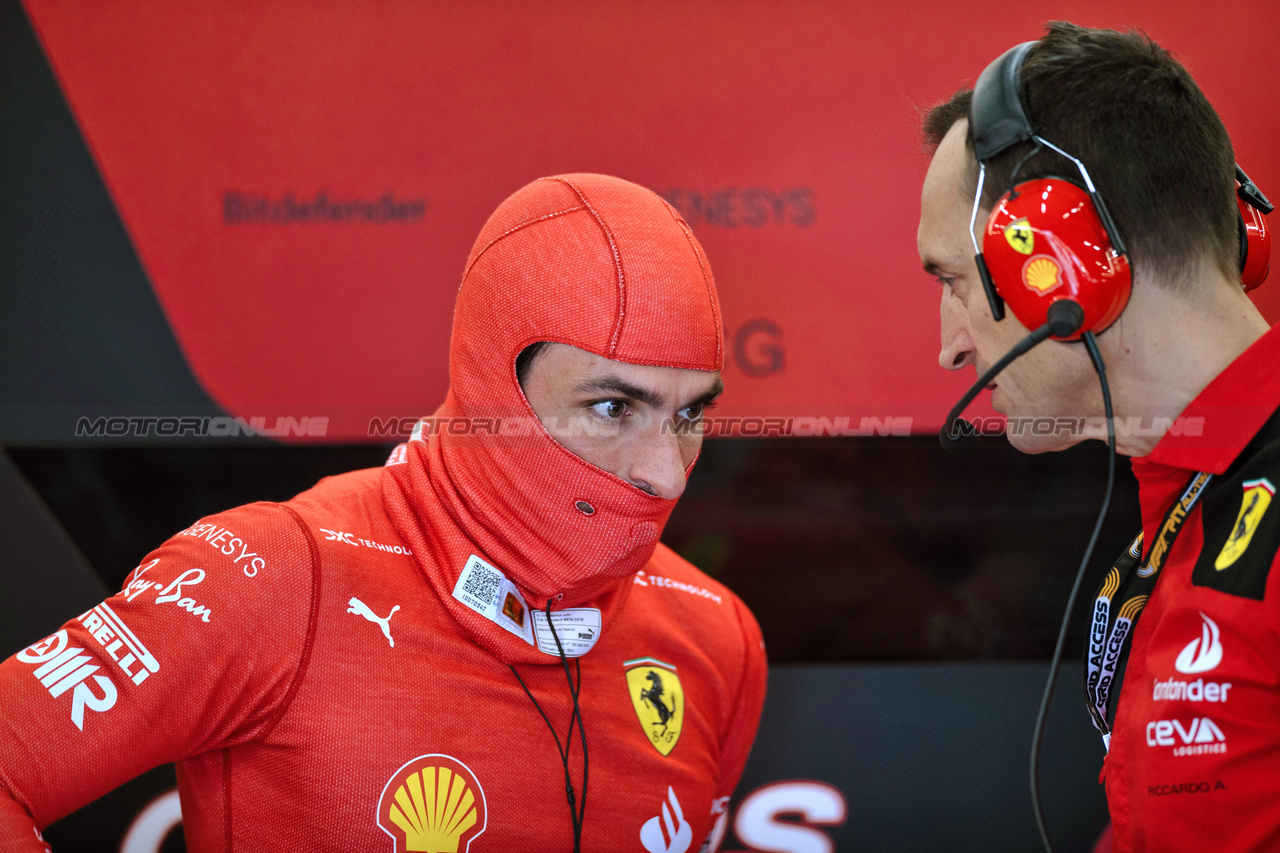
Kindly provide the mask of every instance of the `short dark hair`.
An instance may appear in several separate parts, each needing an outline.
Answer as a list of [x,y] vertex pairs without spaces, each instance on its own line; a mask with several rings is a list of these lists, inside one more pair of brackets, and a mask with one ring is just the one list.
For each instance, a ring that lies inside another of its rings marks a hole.
[[[1134,266],[1150,270],[1175,287],[1186,286],[1205,260],[1234,280],[1239,281],[1239,242],[1233,149],[1225,127],[1188,71],[1172,55],[1141,32],[1083,28],[1066,22],[1050,22],[1045,34],[1027,54],[1021,72],[1025,100],[1031,120],[1042,136],[1080,159],[1090,172],[1126,242]],[[957,120],[967,118],[973,92],[965,88],[927,112],[921,125],[925,142],[931,153]],[[1036,144],[1028,142],[1015,145],[988,161],[983,202],[989,207],[1007,190],[1014,167]],[[1075,166],[1046,148],[1022,165],[1018,180],[1056,174],[1080,181]],[[977,164],[973,163],[971,187],[976,186]],[[966,144],[972,152],[972,128]]]
[[519,353],[515,362],[515,370],[518,382],[523,389],[530,369],[534,361],[543,350],[547,347],[549,342],[542,341],[528,345]]

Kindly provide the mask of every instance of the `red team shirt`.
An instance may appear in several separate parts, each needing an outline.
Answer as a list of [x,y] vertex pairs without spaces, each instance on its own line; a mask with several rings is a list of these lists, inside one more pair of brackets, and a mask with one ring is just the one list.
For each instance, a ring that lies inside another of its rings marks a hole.
[[[452,593],[419,569],[383,507],[380,469],[333,477],[285,504],[255,503],[203,519],[150,553],[117,595],[0,665],[4,725],[0,727],[0,849],[40,851],[34,827],[42,827],[157,764],[176,760],[188,848],[194,851],[266,850],[453,850],[434,827],[474,813],[458,851],[564,851],[573,847],[562,765],[551,734],[507,665],[479,646],[441,602]],[[660,545],[645,568],[612,594],[620,600],[593,648],[581,658],[581,706],[590,758],[583,850],[644,852],[641,829],[666,812],[675,831],[663,850],[695,852],[710,833],[743,769],[764,697],[765,661],[759,629],[737,596]],[[563,740],[573,708],[560,659],[545,654],[545,663],[516,665]],[[639,696],[654,685],[647,675],[657,673],[671,717],[663,727],[655,706]],[[445,781],[465,810],[414,792],[428,781],[443,795]],[[581,750],[576,734],[569,767],[581,794]]]
[[1280,571],[1274,570],[1280,538],[1280,506],[1270,498],[1280,478],[1280,329],[1272,329],[1230,365],[1185,410],[1177,430],[1166,435],[1150,455],[1132,461],[1139,482],[1145,542],[1151,543],[1166,513],[1198,470],[1215,475],[1190,513],[1137,623],[1104,772],[1116,851],[1170,851],[1238,853],[1280,850]]
[[[567,762],[578,800],[586,799],[582,849],[594,853],[691,853],[714,850],[726,826],[725,805],[743,770],[763,703],[767,665],[758,625],[740,599],[658,543],[674,503],[582,460],[553,439],[527,404],[515,373],[516,356],[535,341],[560,342],[617,362],[706,371],[723,367],[722,320],[710,270],[695,238],[674,209],[648,190],[606,175],[569,175],[537,180],[503,202],[481,231],[465,267],[450,343],[450,392],[438,412],[383,468],[331,478],[285,504],[252,504],[201,520],[146,557],[118,594],[0,665],[0,850],[44,850],[36,830],[159,763],[176,762],[188,846],[198,853],[268,850],[564,853],[574,848],[563,762],[537,702],[564,741],[573,715],[569,683],[554,637],[579,667],[581,719]],[[591,758],[583,780],[581,730]]]

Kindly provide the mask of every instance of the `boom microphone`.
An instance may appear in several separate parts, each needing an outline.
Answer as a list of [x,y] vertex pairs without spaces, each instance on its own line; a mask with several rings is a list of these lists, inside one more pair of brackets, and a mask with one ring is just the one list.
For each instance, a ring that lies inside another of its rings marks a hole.
[[1047,311],[1048,319],[1046,323],[1030,333],[1012,348],[983,374],[978,379],[950,411],[939,436],[942,448],[955,455],[973,443],[977,430],[969,423],[960,419],[962,413],[978,394],[985,388],[1011,363],[1048,338],[1068,339],[1078,331],[1084,322],[1084,312],[1080,305],[1072,300],[1063,299],[1054,302]]

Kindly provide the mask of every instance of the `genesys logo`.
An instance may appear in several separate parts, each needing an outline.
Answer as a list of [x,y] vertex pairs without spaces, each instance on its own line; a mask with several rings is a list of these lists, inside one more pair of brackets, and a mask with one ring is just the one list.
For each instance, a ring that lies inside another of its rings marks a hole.
[[1210,671],[1217,667],[1223,659],[1223,648],[1220,641],[1220,631],[1215,622],[1202,612],[1202,629],[1201,636],[1193,640],[1182,649],[1175,662],[1176,671],[1186,674],[1198,674]]
[[1226,738],[1221,729],[1209,717],[1195,717],[1185,724],[1181,720],[1175,719],[1153,721],[1148,723],[1146,729],[1146,739],[1149,747],[1174,747],[1173,756],[1181,756],[1225,753],[1227,749]]
[[232,531],[211,522],[205,522],[178,532],[175,536],[192,536],[204,541],[221,554],[232,558],[233,565],[240,566],[246,577],[254,577],[266,567],[265,559],[255,551],[251,551],[248,543]]
[[750,229],[789,226],[808,228],[814,224],[816,217],[815,191],[809,186],[798,186],[773,189],[757,186],[736,186],[711,189],[673,188],[660,193],[666,201],[676,208],[691,227],[716,226],[734,229],[743,228]]
[[100,649],[99,655],[86,654],[86,647],[72,645],[67,630],[63,629],[18,653],[16,660],[34,666],[33,675],[55,700],[71,691],[71,720],[81,732],[84,728],[86,711],[101,713],[114,707],[118,698],[117,684],[108,672],[102,672],[102,656],[109,658],[128,681],[138,686],[160,668],[158,661],[107,603],[103,602],[79,617],[79,621]]

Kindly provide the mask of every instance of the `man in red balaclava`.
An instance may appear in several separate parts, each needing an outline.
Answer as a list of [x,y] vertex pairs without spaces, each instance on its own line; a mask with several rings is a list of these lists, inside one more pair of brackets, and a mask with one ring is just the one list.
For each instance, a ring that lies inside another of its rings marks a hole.
[[569,175],[535,181],[505,201],[488,221],[471,252],[457,301],[451,346],[451,388],[442,408],[391,454],[386,467],[329,478],[289,502],[246,505],[199,521],[146,557],[118,594],[0,665],[0,849],[45,851],[38,829],[155,765],[176,761],[188,848],[194,851],[295,850],[697,853],[716,850],[725,832],[725,805],[741,774],[763,706],[766,666],[758,625],[738,598],[657,542],[700,447],[702,411],[719,394],[723,349],[717,294],[703,251],[679,215],[656,195],[634,184],[600,175]]

